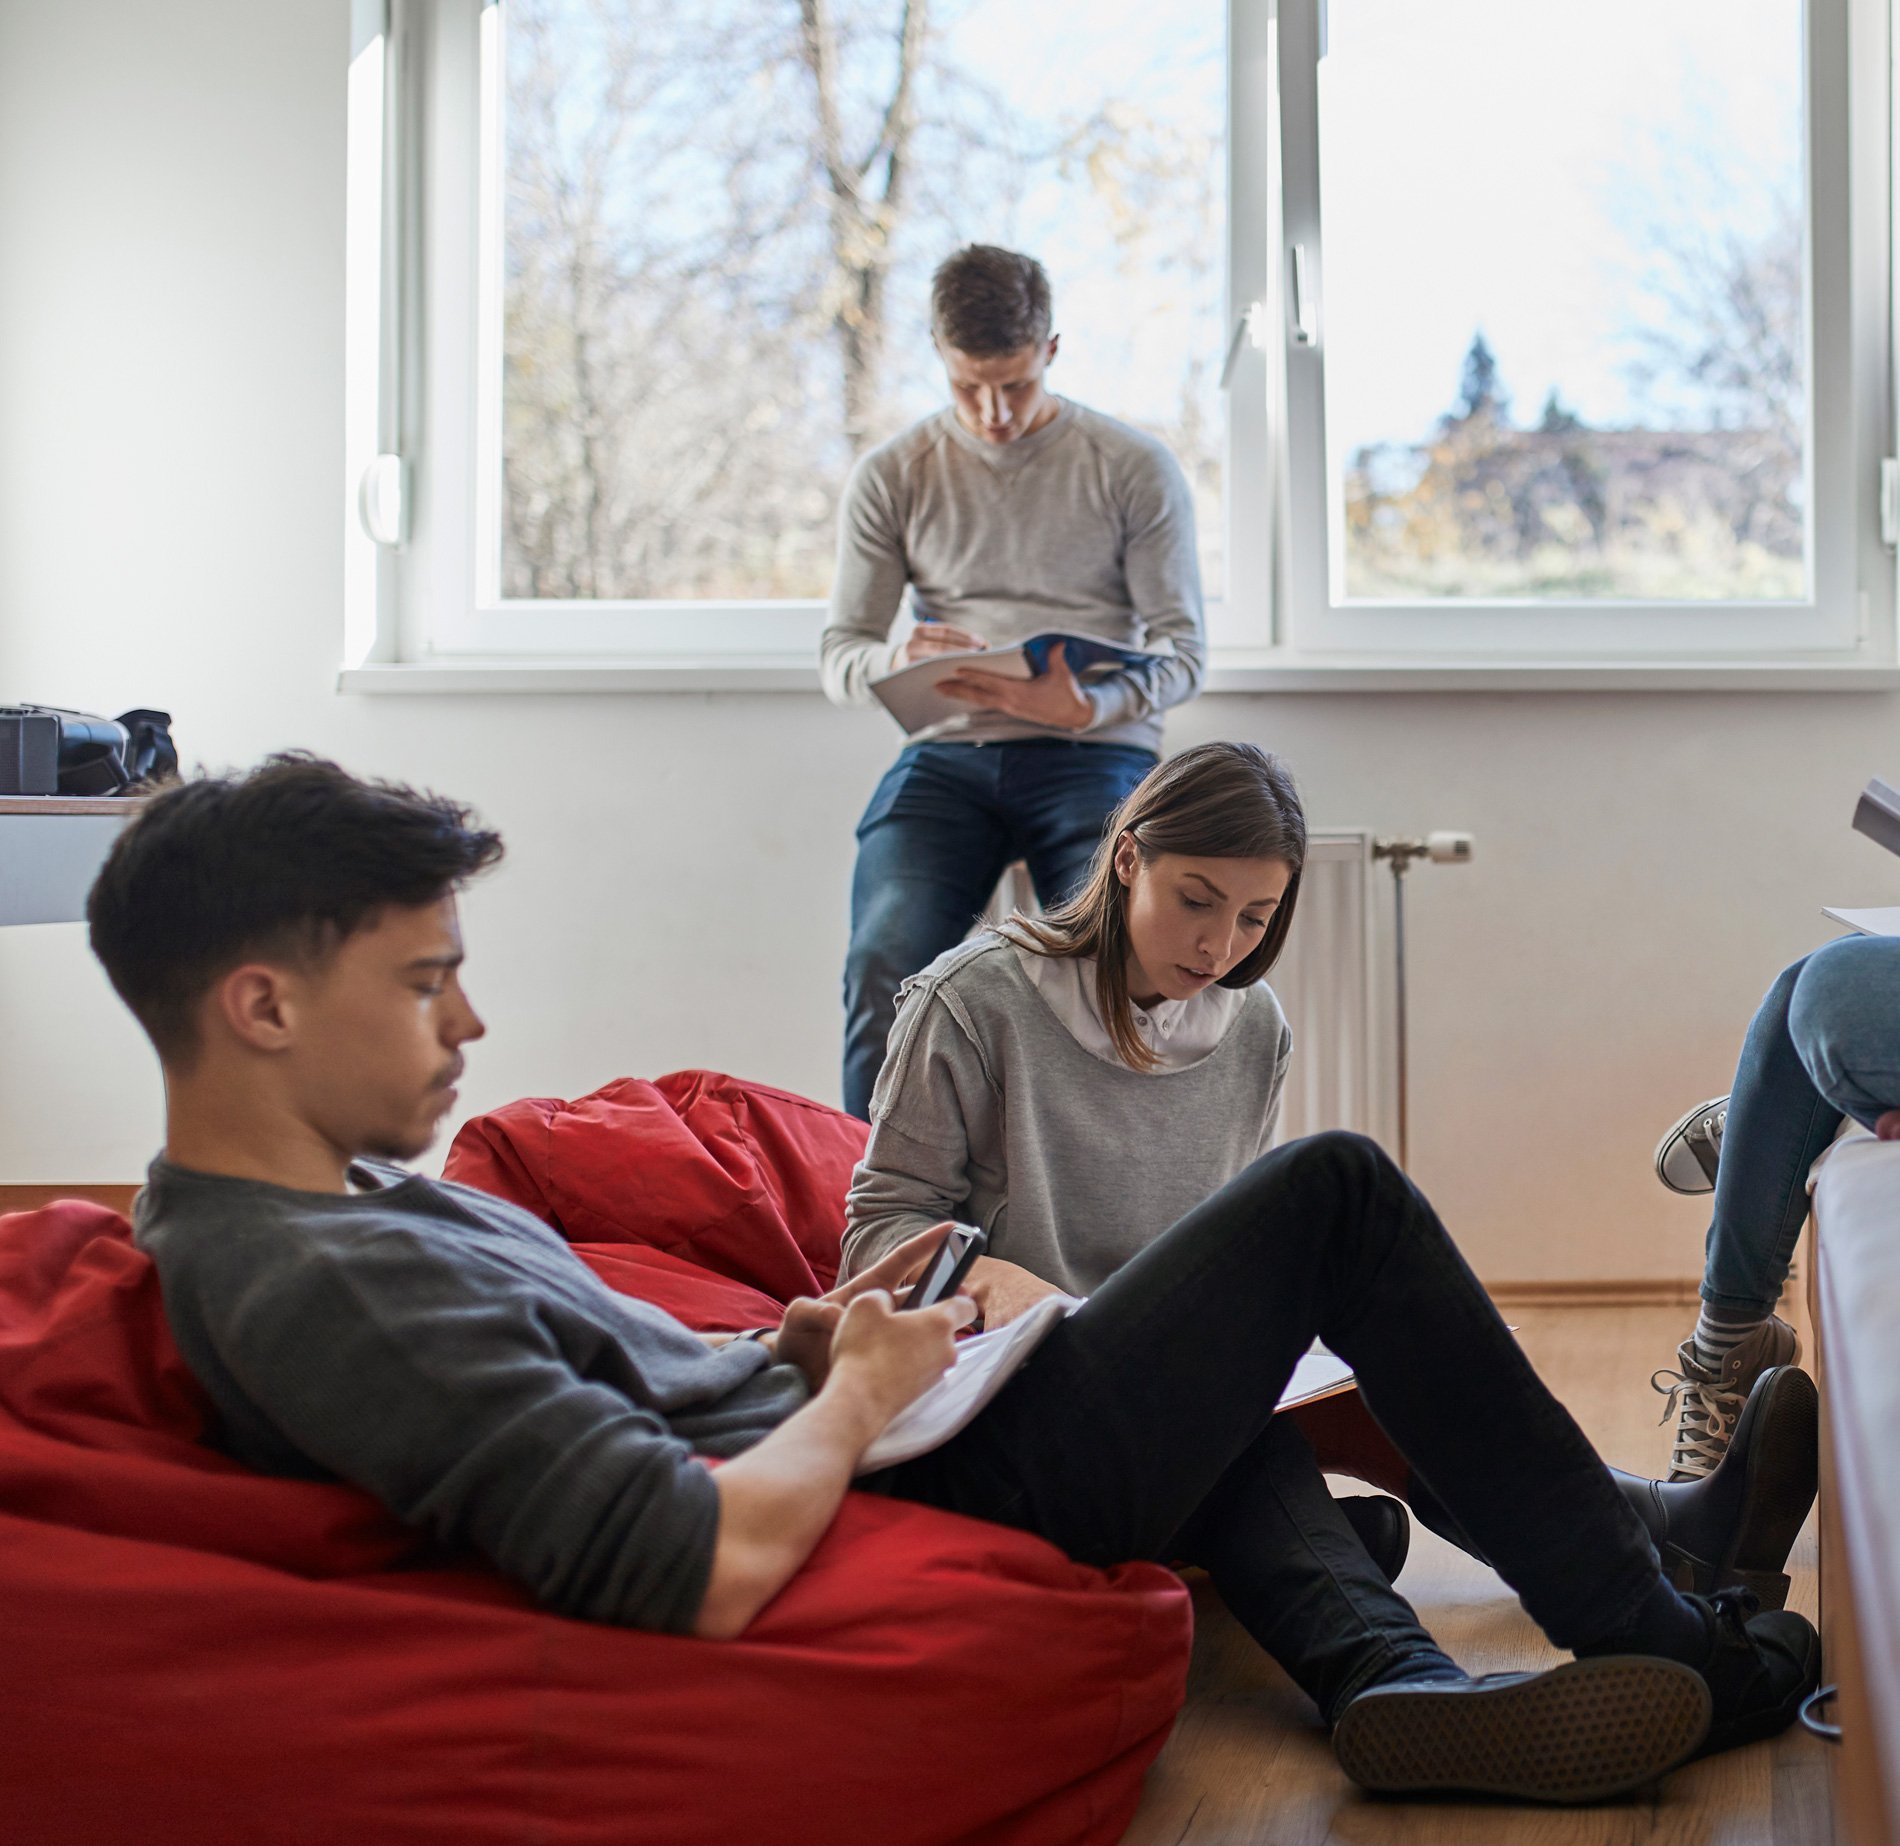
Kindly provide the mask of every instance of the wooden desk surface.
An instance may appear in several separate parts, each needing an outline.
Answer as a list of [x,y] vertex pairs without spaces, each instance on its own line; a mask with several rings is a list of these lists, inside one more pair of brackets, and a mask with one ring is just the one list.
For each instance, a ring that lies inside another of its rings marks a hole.
[[129,811],[141,806],[148,797],[77,797],[52,795],[48,796],[0,796],[0,815],[84,815]]

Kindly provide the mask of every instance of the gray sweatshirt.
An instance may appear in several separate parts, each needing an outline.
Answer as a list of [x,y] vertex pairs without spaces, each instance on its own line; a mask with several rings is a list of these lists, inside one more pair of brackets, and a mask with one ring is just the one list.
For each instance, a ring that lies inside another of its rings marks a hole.
[[[1087,740],[1160,749],[1160,713],[1197,692],[1204,672],[1205,642],[1191,495],[1178,464],[1159,440],[1064,399],[1054,419],[1032,435],[998,446],[972,436],[947,408],[861,457],[845,488],[829,620],[820,647],[826,695],[839,704],[869,704],[868,681],[892,670],[899,645],[890,633],[908,585],[915,617],[943,620],[1005,647],[1050,629],[1068,629],[1139,647],[1171,642],[1174,659],[1119,671],[1084,688],[1096,712]],[[1051,735],[1050,728],[975,710],[919,736],[972,742]]]
[[279,1475],[343,1477],[450,1546],[471,1544],[549,1607],[574,1616],[654,1629],[689,1630],[705,1594],[717,1532],[718,1492],[698,1455],[731,1456],[754,1444],[807,1400],[805,1376],[747,1340],[712,1349],[664,1311],[606,1288],[552,1230],[524,1210],[468,1188],[361,1162],[351,1176],[371,1190],[344,1197],[192,1172],[157,1159],[135,1211],[135,1240],[156,1263],[167,1320],[188,1365],[217,1407],[219,1446],[250,1466]]
[[1080,1045],[1028,979],[1014,947],[987,931],[947,953],[900,989],[898,1013],[871,1105],[872,1133],[848,1194],[843,1273],[862,1271],[905,1238],[948,1218],[978,1224],[989,1234],[988,1254],[1013,1262],[1073,1294],[1085,1295],[1269,1147],[1292,1041],[1272,990],[1257,984],[1216,1047],[1199,1062],[1152,1075],[1109,1064]]

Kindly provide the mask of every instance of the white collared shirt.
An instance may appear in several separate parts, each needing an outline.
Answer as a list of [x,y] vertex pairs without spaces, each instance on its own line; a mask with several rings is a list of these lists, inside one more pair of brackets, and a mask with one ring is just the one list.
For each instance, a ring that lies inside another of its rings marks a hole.
[[[1158,1062],[1152,1074],[1185,1069],[1215,1050],[1246,1002],[1247,989],[1211,986],[1184,1000],[1163,1000],[1151,1007],[1133,1006],[1135,1029]],[[1097,961],[1092,957],[1045,957],[1014,943],[1014,949],[1029,980],[1078,1043],[1098,1059],[1124,1069],[1129,1068],[1114,1046],[1097,999]]]

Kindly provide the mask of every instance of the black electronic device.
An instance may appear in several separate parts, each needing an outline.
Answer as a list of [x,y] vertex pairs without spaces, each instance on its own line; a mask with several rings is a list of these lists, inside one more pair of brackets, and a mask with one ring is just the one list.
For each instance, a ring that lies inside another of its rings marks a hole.
[[167,713],[144,709],[131,710],[114,719],[58,708],[22,705],[0,707],[0,795],[114,795],[132,785],[175,773],[179,764]]
[[57,714],[37,707],[0,707],[0,795],[50,796],[58,792],[60,727]]
[[985,1234],[975,1227],[952,1225],[945,1233],[900,1307],[900,1311],[931,1306],[951,1297],[986,1244]]

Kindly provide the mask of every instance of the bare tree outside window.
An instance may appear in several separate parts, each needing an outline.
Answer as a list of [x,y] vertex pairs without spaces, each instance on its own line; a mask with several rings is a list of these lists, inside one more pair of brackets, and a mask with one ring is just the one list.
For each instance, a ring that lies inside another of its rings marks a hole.
[[1205,564],[1218,587],[1223,427],[1213,373],[1219,361],[1224,234],[1222,12],[1202,4],[1187,28],[1068,0],[1031,10],[987,0],[711,0],[687,9],[647,0],[506,0],[502,585],[507,598],[764,600],[821,597],[830,583],[836,501],[854,456],[944,400],[925,332],[927,275],[945,253],[975,238],[1034,250],[1051,268],[1065,350],[1053,385],[1153,431],[1173,446],[1199,493]]

